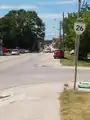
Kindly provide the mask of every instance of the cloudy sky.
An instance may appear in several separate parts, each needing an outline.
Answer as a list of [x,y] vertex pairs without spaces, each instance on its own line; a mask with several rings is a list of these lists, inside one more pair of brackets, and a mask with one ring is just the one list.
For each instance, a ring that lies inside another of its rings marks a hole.
[[[63,20],[62,19],[62,12],[65,12],[65,16],[66,16],[68,11],[69,12],[77,11],[77,1],[79,0],[1,0],[0,3],[0,16],[2,16],[8,13],[9,10],[16,9],[20,9],[22,8],[28,10],[35,10],[38,14],[40,18],[42,18],[46,25],[46,39],[52,39],[53,36],[58,36],[59,34],[59,21]],[[90,2],[90,0],[85,0],[88,2]]]

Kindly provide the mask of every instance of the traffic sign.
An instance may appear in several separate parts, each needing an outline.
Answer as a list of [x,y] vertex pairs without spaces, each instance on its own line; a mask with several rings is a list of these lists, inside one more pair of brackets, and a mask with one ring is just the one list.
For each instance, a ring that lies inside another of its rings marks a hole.
[[83,88],[90,89],[90,82],[79,82],[78,84],[78,88]]
[[77,35],[81,35],[85,30],[85,24],[81,22],[75,22],[74,25],[74,29]]

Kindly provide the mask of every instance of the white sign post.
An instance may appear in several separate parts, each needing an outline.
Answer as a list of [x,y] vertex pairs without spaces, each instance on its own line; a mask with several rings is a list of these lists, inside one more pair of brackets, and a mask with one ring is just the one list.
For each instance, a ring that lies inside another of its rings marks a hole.
[[75,48],[75,75],[74,86],[74,90],[76,88],[77,74],[77,67],[78,57],[79,49],[80,39],[80,35],[83,34],[84,30],[85,32],[85,24],[81,22],[78,21],[74,23],[74,29],[76,33],[76,37]]
[[81,22],[75,22],[74,25],[74,29],[77,35],[81,35],[85,30],[85,24]]

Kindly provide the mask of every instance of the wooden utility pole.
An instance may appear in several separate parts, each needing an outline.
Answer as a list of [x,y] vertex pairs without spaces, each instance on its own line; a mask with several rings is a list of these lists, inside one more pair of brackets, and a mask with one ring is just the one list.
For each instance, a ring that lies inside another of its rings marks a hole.
[[61,20],[60,22],[60,32],[59,30],[60,41],[61,43]]
[[59,32],[60,42],[60,49],[62,49],[62,38],[61,34],[62,26],[62,21],[60,21],[60,28]]
[[[63,50],[64,50],[64,11],[63,14],[63,21],[60,21],[60,49]],[[63,35],[61,35],[61,32],[63,28]]]
[[63,13],[63,21],[62,25],[63,31],[63,42],[62,40],[63,43],[63,47],[62,45],[64,51],[64,11]]

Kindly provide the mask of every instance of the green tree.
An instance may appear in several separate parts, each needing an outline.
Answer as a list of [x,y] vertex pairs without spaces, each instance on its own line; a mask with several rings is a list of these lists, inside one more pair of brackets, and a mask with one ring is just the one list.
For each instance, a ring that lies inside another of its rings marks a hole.
[[90,12],[88,11],[87,11],[83,13],[83,21],[86,25],[86,29],[85,32],[81,35],[80,44],[80,50],[79,50],[82,55],[83,53],[83,57],[86,59],[89,52],[90,54],[90,45],[89,47],[90,43]]
[[38,44],[39,40],[40,39],[44,40],[45,32],[45,26],[42,20],[40,19],[35,11],[26,11],[22,9],[20,10],[13,10],[11,11],[2,18],[0,19],[0,23],[3,41],[5,46],[8,47],[13,47],[11,48],[18,46],[22,48],[29,48],[31,50],[35,50],[35,48],[38,48]]
[[76,37],[74,30],[74,22],[76,21],[77,15],[76,13],[68,13],[68,17],[65,17],[64,20],[64,26],[65,38],[64,43],[66,48],[70,49],[68,50],[74,49],[75,45],[75,35]]
[[60,49],[60,41],[56,41],[55,45],[54,43],[54,48],[59,49]]
[[90,11],[90,6],[86,1],[81,8],[81,11],[82,13],[86,11]]
[[[83,11],[82,17],[83,21],[86,25],[86,29],[84,33],[81,35],[80,40],[80,46],[79,55],[81,55],[83,59],[86,59],[88,54],[90,51],[90,45],[89,47],[90,43],[90,12],[89,11],[85,11],[84,13]],[[74,30],[74,22],[76,21],[77,15],[76,13],[70,13],[67,15],[69,16],[64,19],[65,25],[64,29],[65,27],[65,46],[70,50],[75,48],[75,44],[76,34]]]

